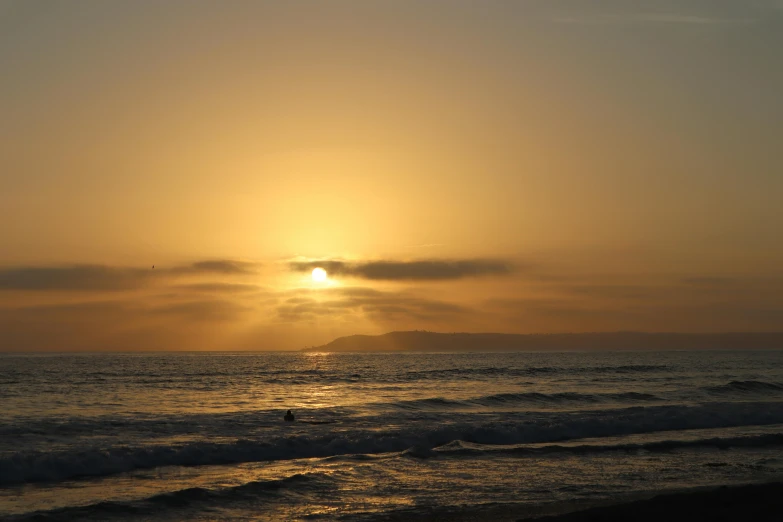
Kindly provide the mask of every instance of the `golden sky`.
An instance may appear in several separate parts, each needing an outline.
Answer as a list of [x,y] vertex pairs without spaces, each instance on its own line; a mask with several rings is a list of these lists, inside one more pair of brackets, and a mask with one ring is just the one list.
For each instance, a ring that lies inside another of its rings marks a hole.
[[[316,2],[96,0],[0,0],[0,350],[289,349],[326,342],[339,335],[411,329],[446,331],[563,332],[622,330],[671,331],[783,330],[783,4],[778,0],[708,0],[330,1]],[[309,272],[318,265],[328,269],[327,282],[313,282]]]

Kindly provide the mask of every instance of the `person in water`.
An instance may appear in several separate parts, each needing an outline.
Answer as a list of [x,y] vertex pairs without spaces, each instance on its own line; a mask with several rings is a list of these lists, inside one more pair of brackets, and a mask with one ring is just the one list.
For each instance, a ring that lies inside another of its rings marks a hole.
[[284,417],[284,420],[290,422],[294,421],[295,419],[294,415],[292,414],[291,410],[288,410]]

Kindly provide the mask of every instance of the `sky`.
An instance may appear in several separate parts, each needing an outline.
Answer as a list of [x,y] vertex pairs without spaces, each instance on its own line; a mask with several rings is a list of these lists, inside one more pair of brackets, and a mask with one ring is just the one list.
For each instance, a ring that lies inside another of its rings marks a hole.
[[[190,0],[0,0],[0,351],[121,350],[278,350],[323,344],[340,335],[419,329],[450,332],[783,331],[783,3],[779,0],[494,0],[212,1]],[[314,281],[310,272],[318,266],[327,270],[327,281]]]

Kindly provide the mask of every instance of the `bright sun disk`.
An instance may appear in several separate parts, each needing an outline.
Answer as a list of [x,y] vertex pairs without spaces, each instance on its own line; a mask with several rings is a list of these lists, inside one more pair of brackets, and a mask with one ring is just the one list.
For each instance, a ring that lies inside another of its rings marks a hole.
[[320,267],[317,267],[313,269],[312,273],[312,277],[313,281],[318,282],[322,282],[326,281],[327,277],[327,273],[324,269]]

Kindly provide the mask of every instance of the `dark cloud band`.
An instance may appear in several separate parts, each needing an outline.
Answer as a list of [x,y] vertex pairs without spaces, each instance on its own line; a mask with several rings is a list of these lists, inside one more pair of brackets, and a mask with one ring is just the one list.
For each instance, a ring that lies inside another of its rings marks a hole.
[[506,275],[511,273],[511,267],[508,263],[492,260],[427,260],[403,262],[386,260],[363,262],[350,262],[338,260],[323,260],[319,261],[294,262],[290,263],[290,269],[297,272],[306,272],[318,267],[324,268],[330,275],[337,275],[348,276],[372,280],[414,280],[425,281],[452,280],[473,277],[496,275]]
[[18,267],[0,268],[0,290],[64,291],[109,291],[126,290],[143,287],[159,279],[169,276],[179,276],[205,274],[242,275],[253,273],[256,265],[252,263],[227,260],[211,260],[170,267],[143,268],[116,267],[101,265],[83,265]]
[[[438,322],[456,318],[473,312],[463,306],[453,303],[425,298],[403,292],[386,292],[360,287],[340,287],[316,292],[300,291],[296,292],[277,308],[278,318],[284,322],[311,321],[318,317],[345,317],[351,314],[364,314],[373,320],[385,322],[400,320],[428,320]],[[325,299],[317,299],[313,296],[325,297]]]

